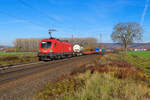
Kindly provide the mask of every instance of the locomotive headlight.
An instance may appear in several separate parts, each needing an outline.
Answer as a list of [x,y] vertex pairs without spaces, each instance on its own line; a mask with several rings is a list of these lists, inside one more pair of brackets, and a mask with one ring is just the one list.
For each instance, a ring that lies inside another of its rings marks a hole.
[[50,51],[51,52],[52,52],[51,48]]

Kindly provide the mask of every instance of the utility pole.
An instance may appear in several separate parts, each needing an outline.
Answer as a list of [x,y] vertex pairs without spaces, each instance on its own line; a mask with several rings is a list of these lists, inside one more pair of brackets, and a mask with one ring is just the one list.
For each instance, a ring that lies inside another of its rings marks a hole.
[[52,37],[51,33],[57,30],[55,29],[50,29],[49,28],[48,33],[50,36],[51,39]]
[[74,35],[72,33],[72,42],[74,45]]
[[100,32],[100,43],[102,43],[102,34]]

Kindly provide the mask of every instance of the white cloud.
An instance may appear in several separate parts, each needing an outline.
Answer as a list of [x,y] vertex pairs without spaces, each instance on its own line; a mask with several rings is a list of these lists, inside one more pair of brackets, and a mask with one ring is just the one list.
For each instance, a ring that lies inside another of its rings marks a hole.
[[145,19],[145,16],[147,12],[148,8],[149,0],[146,0],[145,8],[144,9],[141,19],[141,25],[142,27]]

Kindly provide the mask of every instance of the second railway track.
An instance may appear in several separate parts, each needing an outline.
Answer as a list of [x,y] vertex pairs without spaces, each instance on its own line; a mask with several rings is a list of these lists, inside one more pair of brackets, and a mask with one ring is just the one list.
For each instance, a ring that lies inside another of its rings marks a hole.
[[[1,70],[0,73],[0,84],[3,84],[12,80],[16,79],[29,75],[40,72],[46,70],[50,69],[51,68],[53,67],[50,67],[55,65],[56,64],[60,64],[61,66],[61,62],[62,63],[69,60],[74,59],[74,60],[80,58],[80,57],[82,58],[86,57],[84,56],[77,56],[79,57],[70,58],[66,59],[56,60],[48,62],[40,62],[32,64],[29,64],[21,65],[21,67],[16,67],[13,69],[2,70],[4,71]],[[91,55],[86,55],[86,56],[90,56]],[[50,66],[47,65],[52,65]]]
[[[16,69],[1,73],[0,78],[1,82],[0,83],[0,100],[32,100],[32,97],[43,88],[46,84],[50,82],[55,83],[55,82],[61,75],[66,74],[72,73],[72,72],[80,67],[84,66],[86,64],[93,62],[96,56],[94,55],[88,55],[86,56],[74,57],[70,59],[56,60],[58,61],[44,62],[40,63],[26,66],[22,67],[17,67],[17,71]],[[20,69],[19,71],[19,68],[23,68],[26,67],[25,69]]]

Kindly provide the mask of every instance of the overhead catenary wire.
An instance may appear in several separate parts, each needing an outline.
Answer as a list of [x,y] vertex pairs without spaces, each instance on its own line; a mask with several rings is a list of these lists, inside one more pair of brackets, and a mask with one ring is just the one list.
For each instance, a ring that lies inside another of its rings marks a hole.
[[44,29],[49,29],[38,24],[32,22],[32,21],[21,18],[19,18],[13,15],[11,15],[8,13],[1,11],[0,10],[0,14],[2,14],[15,19],[17,20],[21,20],[27,23],[38,26]]
[[[28,3],[26,3],[26,2],[22,0],[18,0],[21,4],[31,9],[40,14],[45,16],[45,17],[49,18],[49,21],[52,21],[62,25],[64,23],[60,22],[54,18],[50,16],[44,12],[34,7]],[[49,28],[51,27],[44,27],[29,20],[27,20],[23,18],[19,18],[15,15],[13,15],[9,13],[2,11],[0,11],[0,14],[2,14],[15,19],[17,20],[21,20],[27,23],[38,26],[46,30]],[[72,27],[71,27],[66,30],[70,30],[71,32],[70,28],[71,30]],[[54,23],[51,24],[54,25]],[[64,24],[63,26],[65,26]],[[54,27],[54,26],[53,25],[53,27]]]
[[[34,7],[28,3],[23,0],[18,0],[21,4],[29,8],[42,15],[48,18],[50,22],[51,21],[58,23],[60,26],[63,26],[61,25],[65,23],[59,21],[56,19],[52,17],[46,13],[40,10],[35,7]],[[73,27],[68,26],[69,29],[67,30],[69,30]],[[54,23],[51,24],[54,25]],[[64,26],[65,26],[67,25],[62,25]]]
[[22,0],[18,0],[20,3],[27,7],[32,9],[42,15],[46,17],[51,21],[54,21],[60,24],[62,23],[60,22],[54,18],[50,16],[46,13],[34,7],[28,3]]

